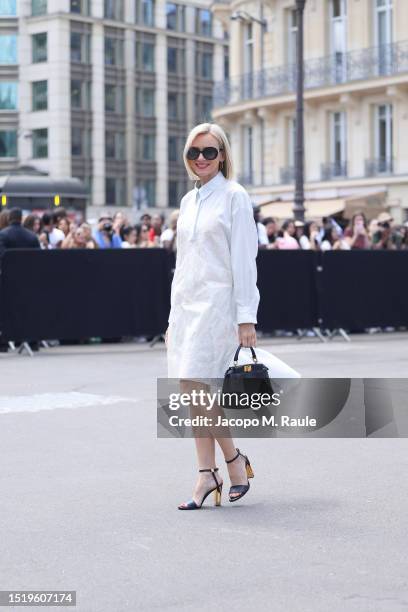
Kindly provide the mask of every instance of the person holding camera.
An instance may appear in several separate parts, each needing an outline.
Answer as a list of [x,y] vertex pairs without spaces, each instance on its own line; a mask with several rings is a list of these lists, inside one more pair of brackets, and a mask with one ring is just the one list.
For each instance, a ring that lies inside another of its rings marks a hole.
[[344,237],[352,250],[359,249],[367,249],[371,248],[371,241],[368,232],[367,220],[363,212],[356,212],[353,216],[349,225],[344,232]]
[[116,234],[114,230],[112,217],[108,216],[103,216],[99,218],[98,224],[98,228],[94,234],[94,238],[99,248],[103,249],[108,248],[121,248],[122,244],[122,241],[119,235]]
[[373,245],[373,249],[378,249],[395,250],[400,247],[401,237],[398,233],[393,230],[392,225],[394,220],[390,214],[386,212],[383,212],[378,216],[377,223],[378,230],[374,233],[372,241]]

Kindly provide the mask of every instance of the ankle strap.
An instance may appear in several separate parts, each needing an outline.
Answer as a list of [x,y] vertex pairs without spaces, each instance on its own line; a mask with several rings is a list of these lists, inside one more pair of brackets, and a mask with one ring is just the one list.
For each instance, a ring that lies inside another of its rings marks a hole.
[[238,448],[236,448],[237,453],[235,457],[234,458],[230,460],[226,460],[227,465],[228,464],[236,460],[241,454]]
[[220,483],[219,483],[215,474],[218,470],[218,467],[214,467],[216,468],[203,469],[199,469],[199,472],[208,472],[212,473],[213,478],[215,482],[217,490],[220,492],[221,491],[220,487]]

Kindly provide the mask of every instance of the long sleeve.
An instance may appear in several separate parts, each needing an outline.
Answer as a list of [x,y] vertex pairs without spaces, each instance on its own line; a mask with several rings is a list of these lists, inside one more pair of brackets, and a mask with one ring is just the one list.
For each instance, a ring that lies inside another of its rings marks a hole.
[[237,323],[257,323],[257,313],[260,297],[259,291],[256,284],[257,276],[256,258],[258,253],[258,238],[256,224],[254,219],[252,206],[247,192],[236,192],[232,197],[231,256],[235,299],[237,307]]

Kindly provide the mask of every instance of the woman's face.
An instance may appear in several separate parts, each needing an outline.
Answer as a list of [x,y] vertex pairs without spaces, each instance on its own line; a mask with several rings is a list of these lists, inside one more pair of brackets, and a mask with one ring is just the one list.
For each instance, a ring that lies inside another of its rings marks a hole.
[[202,152],[200,154],[196,160],[188,160],[190,167],[194,173],[200,177],[200,179],[204,178],[208,180],[218,173],[220,162],[225,160],[225,156],[224,152],[219,150],[220,146],[217,139],[210,133],[206,133],[204,134],[200,134],[196,136],[191,145],[191,147],[196,147],[201,150],[207,147],[215,148],[219,151],[216,158],[212,160],[205,159]]
[[41,223],[39,218],[35,218],[33,224],[33,232],[37,234],[38,233],[40,229]]
[[58,229],[62,230],[66,236],[68,234],[69,230],[70,229],[69,224],[66,218],[61,218],[58,224]]
[[129,232],[127,239],[128,243],[132,245],[136,244],[137,240],[137,234],[136,230],[131,230],[133,231]]
[[354,225],[363,226],[364,224],[364,219],[362,215],[356,215],[356,217],[354,219]]
[[276,224],[273,222],[268,222],[266,226],[267,235],[270,236],[274,234],[275,234],[277,227],[276,229]]
[[141,235],[140,237],[142,241],[147,241],[149,237],[149,229],[147,225],[143,225],[141,229]]
[[287,227],[287,231],[290,236],[293,236],[295,233],[295,226],[293,222],[290,222]]
[[79,228],[81,229],[86,240],[90,240],[91,238],[91,230],[89,226],[84,224]]
[[74,239],[75,237],[75,243],[79,248],[85,247],[86,243],[86,241],[83,230],[81,228],[77,228],[75,232]]

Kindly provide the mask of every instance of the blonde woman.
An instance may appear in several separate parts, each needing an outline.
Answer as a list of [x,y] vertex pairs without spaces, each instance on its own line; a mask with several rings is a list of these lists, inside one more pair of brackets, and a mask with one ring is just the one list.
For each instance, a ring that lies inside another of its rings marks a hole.
[[[177,261],[171,289],[171,307],[166,338],[168,365],[168,378],[179,378],[181,393],[202,389],[208,391],[210,386],[202,380],[222,378],[239,343],[244,347],[256,346],[256,333],[255,328],[259,297],[256,263],[258,239],[251,201],[245,189],[233,179],[233,168],[230,148],[225,132],[218,124],[203,123],[193,128],[186,140],[183,156],[185,166],[190,178],[195,181],[194,187],[181,200],[177,228]],[[221,436],[206,427],[194,431],[199,475],[191,500],[179,505],[180,510],[199,509],[208,495],[214,491],[216,505],[220,505],[223,482],[215,463],[215,441],[219,444],[225,459],[231,483],[229,501],[236,501],[249,491],[249,478],[253,476],[249,460],[236,448],[228,430]]]

